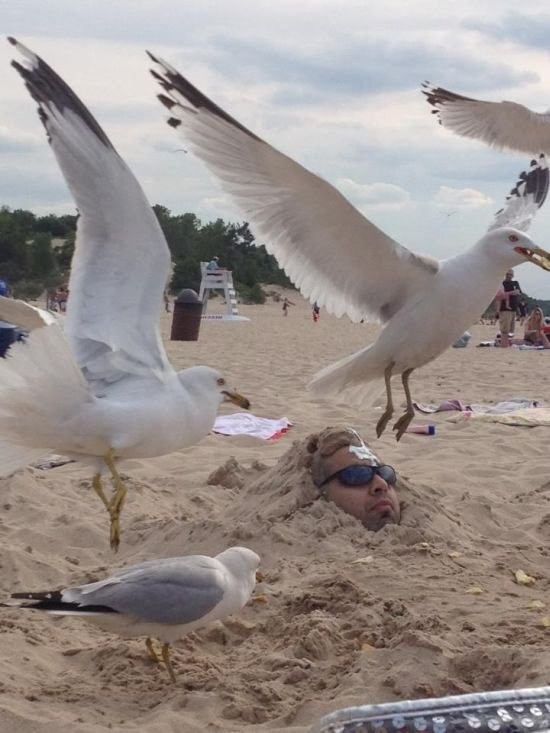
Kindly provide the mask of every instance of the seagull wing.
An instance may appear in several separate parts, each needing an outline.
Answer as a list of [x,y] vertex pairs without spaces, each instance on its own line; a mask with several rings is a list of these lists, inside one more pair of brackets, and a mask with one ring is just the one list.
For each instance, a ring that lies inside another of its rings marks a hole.
[[338,316],[346,314],[355,322],[367,317],[385,322],[419,292],[428,287],[439,266],[437,261],[418,256],[391,239],[354,208],[335,188],[259,138],[211,101],[168,64],[152,56],[155,65],[152,73],[166,92],[158,97],[170,111],[169,124],[181,132],[195,154],[205,162],[247,217],[256,235],[265,240],[265,245],[305,297]]
[[521,173],[516,184],[507,197],[505,206],[496,213],[488,231],[502,227],[512,227],[524,231],[528,229],[534,216],[545,201],[548,193],[549,183],[549,170],[545,155],[541,154],[537,160],[532,160],[529,169]]
[[67,589],[62,592],[62,601],[70,603],[76,603],[85,611],[87,606],[109,608],[116,612],[127,614],[152,623],[183,624],[192,622],[204,616],[214,609],[223,598],[227,580],[225,569],[219,561],[205,556],[188,556],[147,562],[116,574],[110,578],[86,585]]
[[45,127],[55,156],[79,210],[76,245],[71,267],[70,294],[65,330],[76,359],[89,381],[116,382],[128,373],[150,376],[153,371],[160,378],[171,369],[160,339],[159,322],[163,293],[170,269],[170,253],[159,224],[139,184],[92,115],[65,82],[40,58],[13,39],[8,39],[28,61],[24,66],[13,60],[13,65],[23,78],[31,95],[38,104],[40,117]]
[[522,105],[510,101],[488,102],[465,97],[439,87],[432,86],[429,82],[424,82],[422,91],[442,125],[458,135],[481,140],[496,148],[505,148],[528,153],[550,152],[550,114],[546,113],[542,114],[534,112]]
[[37,328],[43,327],[47,325],[56,324],[62,327],[64,318],[50,311],[42,309],[24,301],[0,296],[0,319],[11,323],[24,330],[29,332]]

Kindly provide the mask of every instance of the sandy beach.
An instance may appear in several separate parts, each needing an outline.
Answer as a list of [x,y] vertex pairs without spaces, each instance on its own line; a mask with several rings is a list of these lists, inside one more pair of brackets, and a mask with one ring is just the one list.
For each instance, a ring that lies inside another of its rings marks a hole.
[[[448,421],[452,413],[417,416],[416,424],[435,423],[436,436],[405,435],[398,445],[389,431],[376,442],[373,429],[380,413],[353,404],[311,401],[304,386],[316,370],[365,345],[378,329],[321,314],[320,322],[313,324],[310,306],[292,291],[293,306],[285,319],[277,303],[239,308],[250,323],[203,322],[198,343],[166,343],[176,369],[202,362],[222,369],[230,383],[251,400],[254,414],[273,418],[288,417],[295,426],[279,441],[211,435],[194,448],[157,459],[128,461],[122,468],[130,489],[122,519],[122,544],[116,557],[109,549],[107,519],[85,468],[74,463],[44,471],[30,467],[1,482],[1,601],[10,591],[43,589],[92,580],[117,568],[147,559],[195,553],[214,554],[232,545],[246,545],[261,554],[264,580],[255,591],[262,599],[246,607],[241,615],[194,633],[173,645],[172,660],[179,679],[176,685],[148,658],[143,641],[113,637],[78,619],[55,620],[39,613],[0,609],[0,728],[11,733],[97,733],[104,730],[193,733],[206,730],[305,733],[323,714],[347,705],[505,688],[550,684],[549,628],[542,621],[550,612],[549,594],[550,486],[547,469],[549,428]],[[287,513],[277,503],[277,480],[259,490],[249,490],[295,442],[326,425],[352,424],[408,482],[402,524],[371,533],[331,504],[320,501]],[[413,397],[424,404],[455,398],[465,402],[496,403],[513,397],[547,400],[550,352],[474,348],[477,342],[495,337],[496,327],[474,325],[469,348],[451,350],[412,376]],[[531,585],[518,585],[513,574],[520,569],[535,579]],[[162,313],[163,333],[169,335],[171,315]]]

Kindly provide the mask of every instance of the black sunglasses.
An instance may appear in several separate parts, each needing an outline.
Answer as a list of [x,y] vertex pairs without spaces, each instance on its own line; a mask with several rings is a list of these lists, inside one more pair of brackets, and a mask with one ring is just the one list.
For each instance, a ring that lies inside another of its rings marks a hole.
[[388,465],[372,466],[361,464],[354,464],[341,469],[328,477],[320,484],[319,488],[325,485],[332,480],[337,479],[344,485],[348,487],[361,487],[370,483],[376,474],[390,485],[395,485],[397,478],[394,468]]

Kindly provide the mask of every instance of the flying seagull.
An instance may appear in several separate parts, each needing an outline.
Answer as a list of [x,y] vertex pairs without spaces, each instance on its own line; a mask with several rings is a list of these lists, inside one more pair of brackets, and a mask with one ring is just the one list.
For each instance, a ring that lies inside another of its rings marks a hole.
[[426,97],[427,102],[433,107],[432,111],[444,127],[461,136],[481,140],[496,148],[504,148],[532,154],[550,152],[550,113],[537,113],[520,104],[508,101],[496,102],[478,100],[457,94],[443,88],[434,86],[429,82],[424,82],[422,92]]
[[145,636],[147,649],[154,660],[159,661],[153,646],[151,636],[163,642],[161,655],[172,680],[176,681],[169,655],[169,647],[175,640],[212,621],[222,619],[241,610],[249,600],[256,583],[256,571],[260,562],[259,556],[247,547],[232,547],[215,556],[193,555],[148,561],[122,570],[103,580],[60,590],[41,592],[20,592],[10,595],[11,601],[0,606],[40,610],[56,616],[78,616],[112,633],[125,637]]
[[393,427],[399,440],[415,414],[408,383],[413,370],[431,361],[459,338],[492,300],[506,269],[528,260],[550,270],[550,255],[535,245],[523,232],[548,193],[548,169],[544,157],[523,178],[486,235],[466,251],[454,257],[439,261],[416,254],[396,242],[355,209],[335,188],[265,142],[205,96],[170,65],[150,54],[154,63],[153,74],[165,91],[158,97],[169,111],[168,124],[179,132],[192,152],[204,161],[239,207],[257,235],[305,297],[337,316],[347,314],[354,323],[367,318],[380,320],[385,326],[376,342],[320,371],[309,385],[320,397],[352,388],[360,399],[379,394],[379,384],[373,390],[368,383],[385,379],[386,407],[375,429],[380,437],[393,413],[391,377],[400,374],[408,407]]
[[[76,243],[69,283],[70,296],[63,331],[55,324],[32,330],[25,344],[15,344],[0,365],[0,476],[6,476],[52,450],[80,461],[94,469],[92,485],[110,515],[111,546],[116,550],[120,540],[119,516],[127,490],[116,468],[119,459],[157,457],[195,444],[211,431],[220,403],[226,399],[248,408],[248,400],[230,388],[219,371],[202,365],[176,372],[168,361],[160,336],[159,323],[165,285],[170,267],[170,253],[159,225],[139,184],[90,112],[61,78],[44,61],[12,38],[8,39],[28,62],[25,66],[12,61],[36,103],[55,156],[79,210]],[[101,473],[109,471],[115,488],[109,500],[102,489]]]

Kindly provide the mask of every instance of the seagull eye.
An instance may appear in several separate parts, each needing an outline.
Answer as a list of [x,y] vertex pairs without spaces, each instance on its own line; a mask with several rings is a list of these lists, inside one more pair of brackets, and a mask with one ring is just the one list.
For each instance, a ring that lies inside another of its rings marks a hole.
[[514,242],[520,241],[518,236],[514,234],[510,234],[508,237],[509,241]]
[[219,386],[223,386],[226,383],[224,378],[222,377],[221,377],[217,379],[217,383]]

